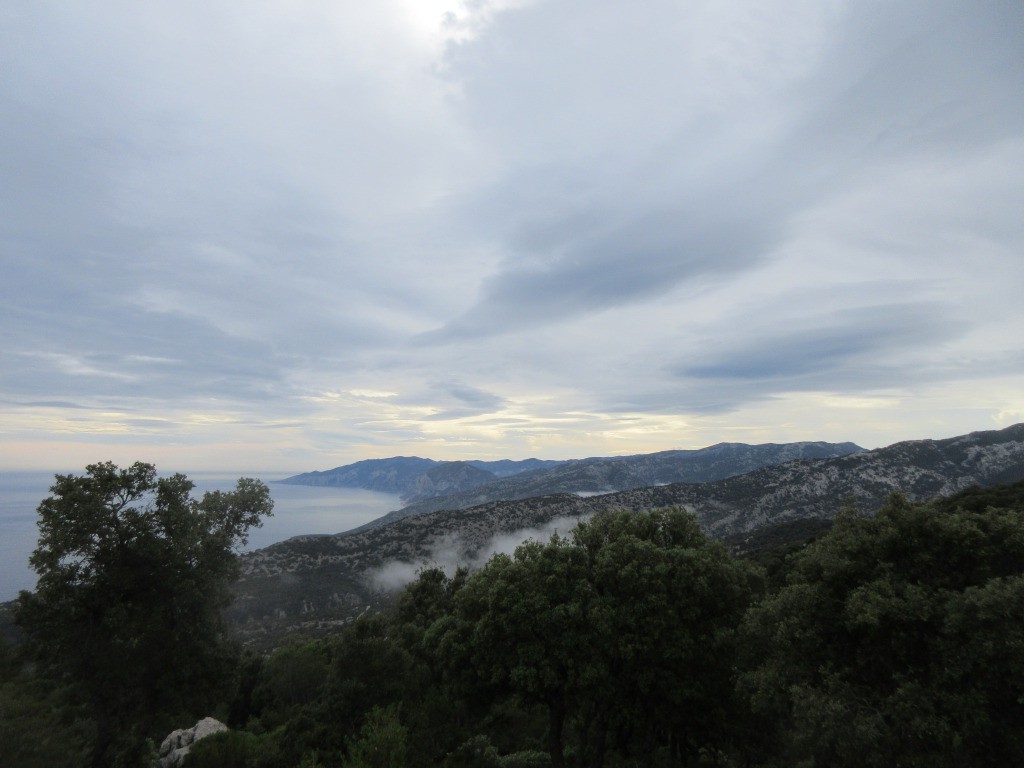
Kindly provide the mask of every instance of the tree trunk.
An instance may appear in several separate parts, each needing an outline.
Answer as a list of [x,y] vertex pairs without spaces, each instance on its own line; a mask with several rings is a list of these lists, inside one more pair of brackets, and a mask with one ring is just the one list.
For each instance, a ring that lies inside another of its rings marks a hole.
[[593,758],[593,768],[603,768],[606,752],[608,725],[607,709],[603,708],[598,718]]
[[563,731],[565,716],[565,705],[563,696],[558,696],[548,701],[549,711],[548,747],[551,759],[552,768],[564,768],[565,763],[564,756]]
[[92,768],[107,768],[111,764],[110,753],[116,734],[116,727],[113,719],[102,708],[94,707],[94,718],[96,726],[96,736],[93,746],[90,764]]

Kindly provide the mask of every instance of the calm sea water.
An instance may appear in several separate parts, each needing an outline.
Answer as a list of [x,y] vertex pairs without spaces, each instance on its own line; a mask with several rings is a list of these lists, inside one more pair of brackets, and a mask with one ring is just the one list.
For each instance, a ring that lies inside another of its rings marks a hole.
[[[264,521],[263,527],[250,532],[249,549],[260,548],[300,534],[332,534],[350,530],[403,506],[397,495],[353,489],[284,485],[273,482],[287,476],[246,473],[185,472],[196,485],[196,496],[211,490],[232,490],[239,476],[257,477],[268,484],[275,505],[273,517]],[[0,601],[14,600],[19,590],[34,588],[35,575],[28,565],[28,558],[37,543],[36,509],[40,501],[48,495],[54,472],[0,472]]]

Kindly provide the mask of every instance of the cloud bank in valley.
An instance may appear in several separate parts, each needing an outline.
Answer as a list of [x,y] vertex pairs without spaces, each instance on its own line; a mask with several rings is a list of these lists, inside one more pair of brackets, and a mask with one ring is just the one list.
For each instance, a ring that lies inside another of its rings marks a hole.
[[513,532],[496,534],[481,546],[456,538],[434,541],[428,556],[415,560],[394,560],[368,572],[366,577],[376,588],[389,591],[399,590],[416,579],[421,571],[428,568],[440,568],[450,576],[460,567],[467,567],[474,570],[483,566],[496,554],[512,555],[517,547],[529,540],[547,542],[555,534],[564,537],[568,536],[578,523],[590,519],[587,515],[579,517],[563,517],[552,519],[542,526],[521,529]]

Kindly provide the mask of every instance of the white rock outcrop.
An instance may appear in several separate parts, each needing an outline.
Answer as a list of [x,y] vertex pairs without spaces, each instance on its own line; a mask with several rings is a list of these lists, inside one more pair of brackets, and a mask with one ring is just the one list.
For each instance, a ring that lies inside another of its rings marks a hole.
[[175,730],[164,739],[160,746],[158,764],[159,768],[175,768],[182,764],[193,743],[215,733],[228,730],[227,726],[212,717],[206,717],[197,722],[192,728]]

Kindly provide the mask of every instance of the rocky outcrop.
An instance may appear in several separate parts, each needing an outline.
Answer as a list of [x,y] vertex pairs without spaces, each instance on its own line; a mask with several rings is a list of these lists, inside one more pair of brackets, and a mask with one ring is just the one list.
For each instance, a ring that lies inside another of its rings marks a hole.
[[495,480],[495,476],[486,470],[480,469],[467,462],[459,461],[455,462],[443,462],[432,468],[418,478],[410,494],[406,497],[409,501],[413,501],[457,493],[475,488],[487,482]]
[[215,733],[229,730],[227,726],[212,717],[200,719],[192,728],[175,730],[164,739],[160,746],[158,764],[159,768],[175,768],[182,764],[193,743]]

